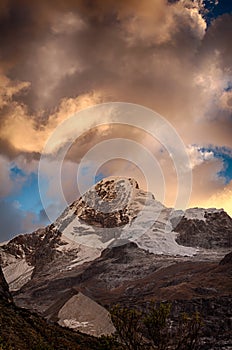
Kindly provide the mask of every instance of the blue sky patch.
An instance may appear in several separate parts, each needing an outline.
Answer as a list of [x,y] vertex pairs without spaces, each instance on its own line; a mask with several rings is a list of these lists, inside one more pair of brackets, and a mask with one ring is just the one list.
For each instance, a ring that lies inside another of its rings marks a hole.
[[95,178],[95,185],[97,183],[106,177],[103,173],[100,173],[96,175]]
[[232,149],[224,147],[208,147],[202,148],[200,148],[204,151],[212,151],[214,155],[214,157],[219,159],[223,162],[224,168],[217,174],[221,177],[225,178],[225,184],[228,184],[231,180],[232,182]]
[[14,163],[10,169],[10,176],[12,180],[14,180],[21,177],[25,177],[27,175],[16,165]]
[[204,0],[204,6],[206,10],[202,14],[207,23],[207,25],[210,25],[211,22],[218,17],[226,13],[232,13],[232,1],[230,0],[217,0],[219,1],[211,0]]
[[17,202],[21,210],[34,212],[35,213],[39,214],[42,209],[43,209],[40,197],[38,185],[38,177],[36,173],[32,173],[27,176],[23,172],[22,170],[17,167],[13,167],[12,169],[11,167],[11,176],[13,176],[13,178],[20,177],[24,177],[24,182],[19,192],[6,197],[7,202]]

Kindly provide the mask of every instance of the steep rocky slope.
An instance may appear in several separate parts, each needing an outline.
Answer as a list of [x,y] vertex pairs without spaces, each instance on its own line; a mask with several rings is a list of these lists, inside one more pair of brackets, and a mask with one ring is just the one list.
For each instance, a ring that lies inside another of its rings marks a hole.
[[94,350],[106,349],[104,341],[79,333],[74,332],[68,329],[55,324],[48,324],[46,320],[36,314],[24,309],[18,307],[13,303],[12,298],[9,292],[8,286],[5,280],[0,266],[0,349],[11,350],[21,350],[36,349],[57,350],[65,349],[76,350]]
[[9,303],[13,301],[13,299],[9,291],[9,288],[4,276],[4,274],[3,274],[1,266],[0,267],[0,298],[9,302]]
[[231,252],[227,254],[226,254],[224,258],[220,261],[220,265],[228,265],[228,267],[229,269],[231,264],[232,266],[232,252]]
[[[222,210],[210,210],[195,208],[186,211],[184,217],[182,217],[180,221],[175,228],[175,230],[178,234],[177,238],[177,242],[182,245],[189,246],[200,247],[208,249],[217,248],[227,248],[232,246],[232,220],[228,214]],[[195,218],[193,218],[195,213]]]

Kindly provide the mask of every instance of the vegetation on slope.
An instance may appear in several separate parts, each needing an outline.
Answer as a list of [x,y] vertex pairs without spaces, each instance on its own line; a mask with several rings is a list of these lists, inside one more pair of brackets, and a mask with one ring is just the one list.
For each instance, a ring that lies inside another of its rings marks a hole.
[[0,301],[0,350],[70,350],[112,350],[117,349],[117,345],[113,345],[112,341],[104,339],[99,339],[82,334],[62,327],[56,324],[48,324],[46,320],[36,314],[24,309],[15,306],[14,303],[10,303],[1,298]]
[[202,324],[202,321],[199,314],[195,313],[190,316],[186,314],[180,315],[178,322],[174,325],[170,318],[171,304],[167,303],[161,303],[158,307],[155,303],[151,303],[144,312],[135,308],[131,309],[119,306],[115,306],[111,311],[111,317],[116,329],[115,339],[121,342],[122,349],[129,350],[196,350],[200,348],[200,336]]

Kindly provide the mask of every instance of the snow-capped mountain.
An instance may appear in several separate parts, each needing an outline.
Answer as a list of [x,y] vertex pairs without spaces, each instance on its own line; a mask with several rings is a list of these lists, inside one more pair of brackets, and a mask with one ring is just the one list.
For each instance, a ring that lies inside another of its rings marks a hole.
[[99,257],[102,251],[108,247],[122,245],[129,241],[134,242],[141,248],[154,254],[176,256],[192,256],[201,252],[200,248],[206,248],[217,249],[230,247],[232,240],[232,220],[223,210],[194,208],[184,211],[174,211],[158,202],[151,193],[146,192],[139,188],[138,184],[134,179],[119,177],[110,177],[101,181],[91,188],[79,199],[71,204],[54,223],[47,227],[38,230],[31,234],[19,235],[6,244],[0,247],[0,258],[5,276],[11,290],[18,290],[32,278],[34,274],[43,271],[44,266],[49,267],[54,274],[67,270],[72,270],[76,267]]
[[[232,280],[228,272],[228,264],[218,266],[219,262],[225,254],[231,250],[232,240],[232,220],[223,210],[195,208],[184,211],[167,208],[155,199],[153,194],[143,191],[134,179],[118,177],[111,177],[101,181],[86,192],[82,197],[71,204],[53,224],[29,234],[21,234],[0,247],[0,264],[11,291],[17,304],[40,313],[52,321],[57,321],[63,325],[95,335],[106,334],[112,326],[102,305],[108,306],[118,301],[125,303],[144,302],[149,299],[201,298],[203,294],[212,297],[227,296]],[[86,314],[86,305],[92,305]],[[99,326],[99,322],[104,324],[104,330]]]
[[156,200],[152,194],[139,189],[138,183],[133,179],[110,177],[100,182],[83,195],[79,200],[74,202],[58,219],[54,224],[54,229],[62,232],[62,236],[73,242],[101,250],[109,246],[114,246],[123,244],[128,241],[136,242],[142,249],[146,249],[156,254],[187,255],[192,255],[196,253],[195,248],[189,248],[178,245],[175,240],[176,236],[171,223],[170,218],[176,217],[172,210],[166,207]]

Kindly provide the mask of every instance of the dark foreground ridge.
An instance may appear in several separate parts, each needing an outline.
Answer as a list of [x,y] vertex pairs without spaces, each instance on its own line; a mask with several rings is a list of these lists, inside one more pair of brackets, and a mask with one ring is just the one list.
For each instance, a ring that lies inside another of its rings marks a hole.
[[44,318],[28,310],[18,307],[15,305],[9,292],[7,284],[2,273],[1,266],[0,268],[0,349],[3,350],[56,350],[94,350],[107,349],[104,345],[104,341],[78,332],[75,332],[67,328],[63,328],[57,324],[48,323]]
[[9,287],[5,279],[4,275],[2,271],[1,266],[0,267],[0,298],[3,300],[7,301],[9,303],[13,302],[13,299],[9,291]]

